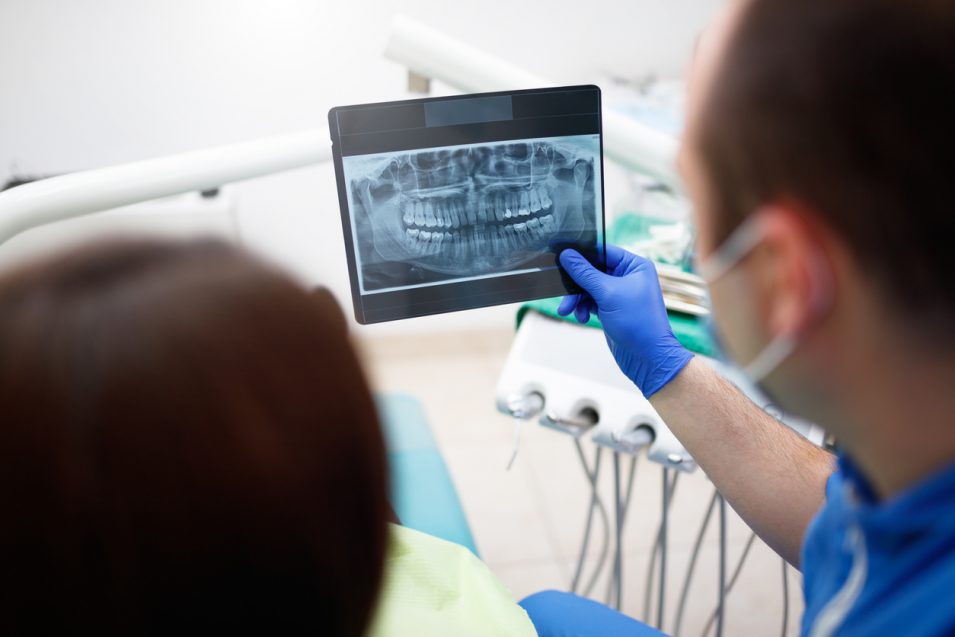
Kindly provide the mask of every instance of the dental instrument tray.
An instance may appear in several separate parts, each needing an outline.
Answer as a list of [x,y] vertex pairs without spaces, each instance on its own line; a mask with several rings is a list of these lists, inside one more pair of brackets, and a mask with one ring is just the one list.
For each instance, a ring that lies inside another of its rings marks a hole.
[[600,89],[595,86],[577,86],[455,96],[337,107],[328,114],[350,282],[356,321],[366,324],[557,296],[580,291],[558,265],[557,257],[562,249],[574,247],[599,268],[605,263],[602,129]]

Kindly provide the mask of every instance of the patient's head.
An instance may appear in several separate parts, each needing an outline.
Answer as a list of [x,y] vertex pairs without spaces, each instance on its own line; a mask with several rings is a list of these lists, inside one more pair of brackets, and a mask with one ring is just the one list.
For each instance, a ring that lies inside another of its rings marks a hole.
[[361,635],[375,600],[385,548],[386,482],[384,448],[372,401],[337,305],[329,294],[309,294],[286,276],[223,243],[139,241],[84,247],[0,276],[0,564],[7,584],[0,598],[0,632],[95,628],[103,632],[166,632],[202,628],[259,630],[306,629],[329,635]]

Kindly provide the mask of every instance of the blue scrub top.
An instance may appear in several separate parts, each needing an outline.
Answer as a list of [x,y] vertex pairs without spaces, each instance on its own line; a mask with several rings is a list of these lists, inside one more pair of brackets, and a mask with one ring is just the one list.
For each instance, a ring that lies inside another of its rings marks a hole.
[[805,606],[801,634],[810,637],[881,635],[930,636],[955,635],[955,464],[889,500],[878,502],[867,482],[847,457],[840,457],[838,469],[827,482],[827,501],[808,528],[802,551]]
[[[865,479],[844,456],[827,484],[827,501],[808,528],[802,551],[805,609],[801,634],[807,637],[845,637],[881,635],[916,637],[955,635],[955,464],[891,499],[879,503]],[[521,602],[541,637],[645,637],[662,634],[601,604],[554,590],[531,596]]]

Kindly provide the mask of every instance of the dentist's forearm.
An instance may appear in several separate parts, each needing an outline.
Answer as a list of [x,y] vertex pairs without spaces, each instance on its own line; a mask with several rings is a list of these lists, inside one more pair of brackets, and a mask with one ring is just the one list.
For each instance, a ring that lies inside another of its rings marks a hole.
[[650,398],[651,404],[732,506],[766,543],[792,564],[798,567],[802,540],[809,522],[822,505],[825,497],[825,484],[834,467],[833,456],[809,442],[761,410],[737,389],[699,359],[693,359],[678,376]]

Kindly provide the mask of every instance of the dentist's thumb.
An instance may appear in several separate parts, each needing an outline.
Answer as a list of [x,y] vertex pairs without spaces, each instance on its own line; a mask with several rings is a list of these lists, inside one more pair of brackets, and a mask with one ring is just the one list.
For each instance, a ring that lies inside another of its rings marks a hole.
[[604,298],[607,275],[597,269],[578,252],[573,249],[564,249],[559,256],[560,264],[572,279],[599,304]]

